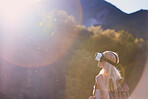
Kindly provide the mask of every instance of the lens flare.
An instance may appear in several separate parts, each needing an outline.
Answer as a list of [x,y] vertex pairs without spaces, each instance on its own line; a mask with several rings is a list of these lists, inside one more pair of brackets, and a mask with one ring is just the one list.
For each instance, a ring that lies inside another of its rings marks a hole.
[[[28,67],[32,67],[47,66],[57,61],[66,53],[73,43],[78,33],[78,29],[77,31],[76,26],[77,23],[81,23],[82,15],[81,8],[79,0],[73,1],[62,1],[61,5],[59,7],[59,3],[56,2],[58,1],[50,0],[49,1],[43,0],[12,0],[14,1],[9,0],[1,1],[0,5],[1,11],[0,9],[2,23],[0,23],[1,28],[1,32],[0,36],[2,37],[0,44],[1,44],[1,50],[0,57],[9,62],[18,66]],[[76,6],[77,6],[76,9],[69,10],[72,6],[67,2],[73,2],[72,4]],[[78,15],[73,17],[73,15],[69,14],[69,11],[73,11],[74,15]],[[76,17],[77,21],[76,22],[74,17]],[[55,13],[53,14],[54,9]]]
[[[130,97],[130,99],[146,99],[148,96],[148,90],[147,92],[148,86],[147,85],[148,81],[147,77],[148,73],[148,57],[146,59],[146,63],[140,78],[139,77],[139,81],[137,85],[134,89]],[[148,52],[147,54],[146,52],[146,56],[148,56]]]

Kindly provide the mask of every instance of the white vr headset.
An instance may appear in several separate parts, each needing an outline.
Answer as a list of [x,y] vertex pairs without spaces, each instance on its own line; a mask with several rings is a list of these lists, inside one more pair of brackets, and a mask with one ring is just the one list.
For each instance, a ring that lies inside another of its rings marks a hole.
[[117,61],[117,56],[115,54],[116,59],[116,63],[115,63],[108,59],[104,57],[102,53],[96,52],[95,56],[95,60],[96,60],[100,62],[104,61],[109,63],[113,65],[114,66],[118,66]]

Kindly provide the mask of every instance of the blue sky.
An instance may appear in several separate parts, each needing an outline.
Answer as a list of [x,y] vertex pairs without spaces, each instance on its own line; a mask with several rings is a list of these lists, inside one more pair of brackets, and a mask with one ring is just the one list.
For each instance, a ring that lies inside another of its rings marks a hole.
[[136,11],[141,9],[145,9],[148,10],[148,0],[105,0],[105,1],[109,2],[114,5],[120,9],[124,12],[128,13],[132,13]]

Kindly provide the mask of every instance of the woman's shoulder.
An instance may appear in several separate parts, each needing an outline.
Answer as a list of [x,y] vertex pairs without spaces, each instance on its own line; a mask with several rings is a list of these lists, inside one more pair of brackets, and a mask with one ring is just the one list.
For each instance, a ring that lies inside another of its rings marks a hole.
[[99,74],[94,78],[97,80],[102,80],[104,77],[104,75],[100,74]]
[[105,79],[104,80],[104,75],[100,74],[99,73],[96,77],[96,80],[97,88],[101,90],[106,90]]
[[100,74],[98,74],[95,78],[96,82],[99,84],[105,83],[104,82],[104,75]]

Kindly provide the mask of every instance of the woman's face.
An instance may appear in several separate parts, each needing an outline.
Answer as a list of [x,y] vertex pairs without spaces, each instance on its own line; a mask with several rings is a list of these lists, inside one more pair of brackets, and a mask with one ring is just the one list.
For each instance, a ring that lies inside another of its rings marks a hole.
[[104,66],[104,61],[100,62],[98,62],[97,66],[103,68]]

